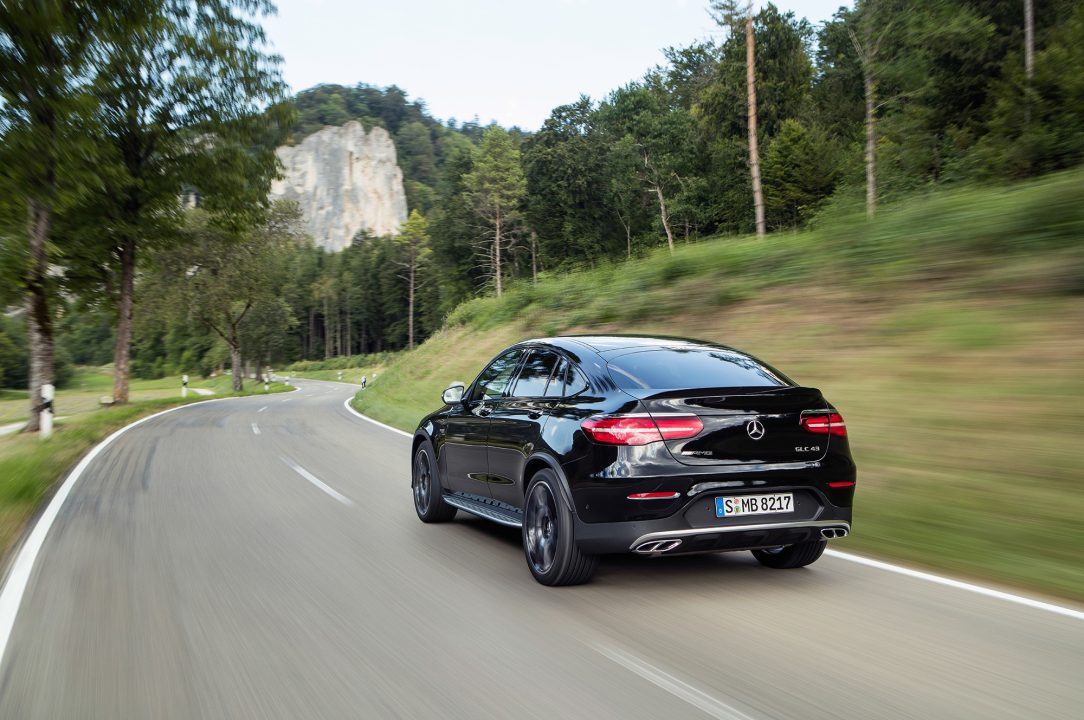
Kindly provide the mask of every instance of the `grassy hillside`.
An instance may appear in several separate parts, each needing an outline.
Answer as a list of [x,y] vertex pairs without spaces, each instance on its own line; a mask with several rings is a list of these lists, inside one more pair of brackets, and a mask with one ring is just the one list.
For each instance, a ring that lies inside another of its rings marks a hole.
[[354,401],[361,412],[410,430],[420,416],[440,406],[440,392],[450,380],[469,380],[503,346],[526,337],[572,332],[651,332],[718,340],[761,356],[802,383],[821,388],[846,417],[860,473],[854,536],[839,546],[1080,600],[1084,598],[1084,534],[1079,531],[1084,509],[1084,461],[1077,449],[1084,419],[1084,174],[1077,172],[1006,190],[967,190],[933,196],[884,213],[874,224],[842,213],[809,232],[756,238],[719,238],[624,264],[542,279],[536,286],[518,285],[501,299],[483,298],[459,306],[444,330],[412,353],[403,353]]

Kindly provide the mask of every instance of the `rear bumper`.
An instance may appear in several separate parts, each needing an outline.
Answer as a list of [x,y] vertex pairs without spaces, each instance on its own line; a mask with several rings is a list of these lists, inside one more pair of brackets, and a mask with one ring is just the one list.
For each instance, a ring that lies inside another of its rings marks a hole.
[[691,527],[682,514],[656,520],[603,523],[586,523],[576,519],[576,541],[580,550],[589,554],[606,554],[632,552],[652,555],[715,552],[779,546],[849,534],[851,523],[851,509],[828,507],[815,519],[772,522],[766,521],[696,527]]

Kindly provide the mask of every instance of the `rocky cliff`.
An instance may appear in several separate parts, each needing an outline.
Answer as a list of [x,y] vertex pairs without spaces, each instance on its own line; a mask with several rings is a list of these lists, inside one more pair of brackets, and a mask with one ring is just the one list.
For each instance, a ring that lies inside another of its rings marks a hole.
[[298,201],[309,230],[318,246],[337,252],[349,245],[357,231],[364,230],[376,236],[395,234],[406,217],[407,209],[402,173],[397,163],[396,150],[390,135],[383,128],[375,127],[368,134],[360,123],[352,121],[340,127],[327,127],[307,137],[299,145],[281,147],[276,151],[284,169],[284,177],[272,184],[271,197]]

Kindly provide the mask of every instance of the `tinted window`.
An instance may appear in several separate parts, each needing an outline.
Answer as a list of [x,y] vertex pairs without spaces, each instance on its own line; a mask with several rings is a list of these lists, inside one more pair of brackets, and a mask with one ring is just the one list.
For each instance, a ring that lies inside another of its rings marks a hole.
[[472,395],[473,399],[489,399],[499,397],[504,393],[523,354],[524,350],[517,348],[502,354],[488,366],[479,377]]
[[545,392],[545,397],[563,397],[564,381],[568,365],[568,361],[562,358]]
[[788,380],[776,371],[743,354],[722,350],[660,348],[656,350],[629,353],[609,360],[609,371],[616,384],[623,389],[680,389],[687,388],[780,386],[789,384]]
[[532,350],[524,364],[511,394],[516,397],[540,397],[545,395],[548,383],[554,368],[558,363],[559,357],[554,353],[541,350]]
[[581,373],[571,366],[568,370],[567,380],[564,392],[564,396],[571,396],[587,389],[588,385]]

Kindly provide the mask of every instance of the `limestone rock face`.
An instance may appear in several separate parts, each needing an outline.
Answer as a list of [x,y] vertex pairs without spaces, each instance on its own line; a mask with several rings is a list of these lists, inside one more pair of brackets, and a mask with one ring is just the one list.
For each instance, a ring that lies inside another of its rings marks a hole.
[[318,245],[334,252],[349,246],[357,231],[364,230],[377,237],[395,234],[408,215],[402,173],[398,165],[395,147],[387,131],[377,126],[367,133],[359,122],[351,121],[340,127],[327,127],[307,137],[298,145],[277,148],[277,154],[283,166],[284,178],[272,183],[271,198],[294,200],[299,204],[309,232]]

